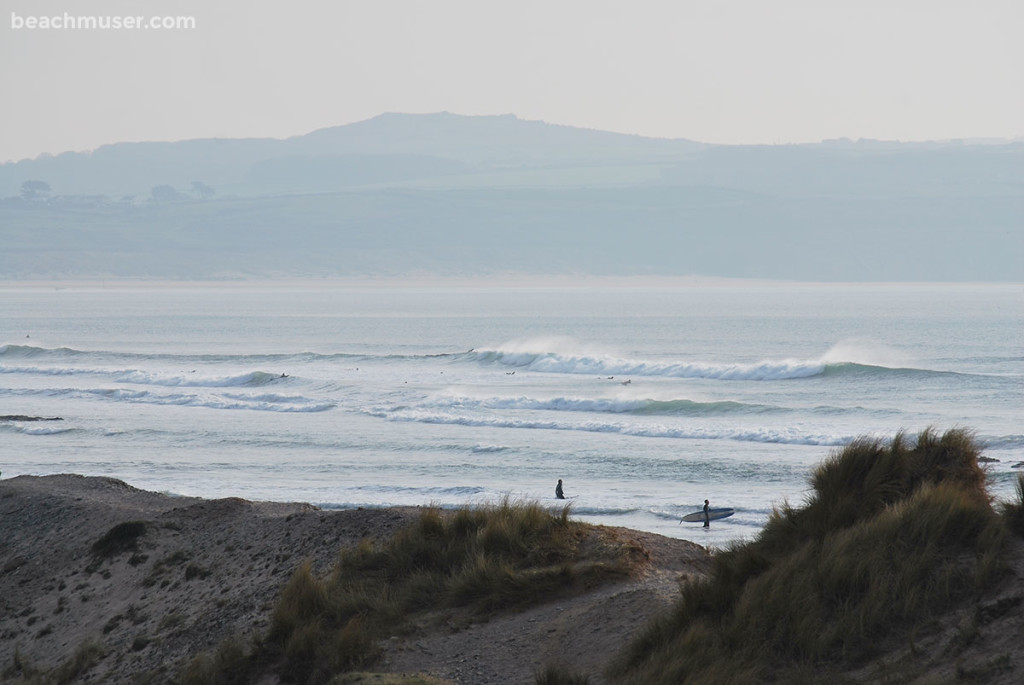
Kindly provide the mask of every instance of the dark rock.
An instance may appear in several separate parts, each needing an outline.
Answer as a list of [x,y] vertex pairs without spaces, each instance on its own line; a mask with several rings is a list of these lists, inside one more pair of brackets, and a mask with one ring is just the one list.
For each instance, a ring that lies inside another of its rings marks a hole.
[[0,421],[18,421],[22,422],[35,421],[59,421],[64,419],[61,417],[40,417],[21,415],[4,415],[0,417]]

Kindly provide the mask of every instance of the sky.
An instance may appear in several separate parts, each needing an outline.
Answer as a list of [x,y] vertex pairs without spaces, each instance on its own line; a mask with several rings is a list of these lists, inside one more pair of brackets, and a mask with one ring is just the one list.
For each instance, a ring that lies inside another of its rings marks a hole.
[[[286,137],[370,118],[384,112],[451,112],[468,115],[512,113],[524,119],[650,136],[729,144],[784,144],[844,137],[904,140],[1024,137],[1024,2],[1017,0],[639,0],[612,2],[597,0],[294,0],[290,3],[247,0],[0,0],[0,162],[95,148],[112,142],[220,137]],[[65,28],[66,21],[95,17],[97,21],[139,16],[145,20],[186,17],[184,28],[105,29]]]

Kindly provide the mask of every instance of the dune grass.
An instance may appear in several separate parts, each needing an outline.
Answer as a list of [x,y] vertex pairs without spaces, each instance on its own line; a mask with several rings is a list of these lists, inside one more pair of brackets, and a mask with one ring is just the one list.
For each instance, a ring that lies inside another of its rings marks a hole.
[[177,685],[207,685],[214,683],[221,685],[244,685],[251,682],[251,677],[259,663],[257,656],[259,652],[259,644],[247,645],[240,639],[236,637],[224,641],[213,651],[201,654],[191,660],[178,679]]
[[318,684],[334,682],[338,675],[367,667],[377,658],[379,640],[413,629],[412,624],[435,612],[466,612],[477,618],[539,604],[627,576],[644,557],[642,550],[615,537],[610,531],[569,519],[569,506],[554,514],[535,503],[505,501],[498,505],[447,512],[435,507],[424,509],[417,521],[380,544],[365,540],[355,548],[342,550],[335,568],[325,577],[317,576],[308,560],[295,570],[275,607],[268,635],[249,651],[232,642],[191,662],[180,679],[183,685],[244,682],[251,674],[269,669],[287,676],[288,682]]
[[1024,473],[1018,475],[1015,488],[1016,500],[1012,502],[1007,502],[1001,503],[1000,509],[1004,519],[1009,529],[1018,536],[1024,537]]
[[911,441],[901,434],[889,442],[861,439],[832,455],[812,475],[813,490],[804,507],[784,506],[774,512],[756,541],[733,546],[715,556],[715,566],[710,578],[686,585],[674,611],[652,624],[625,650],[612,672],[617,682],[633,683],[706,683],[813,682],[822,664],[861,665],[892,643],[924,627],[946,607],[981,590],[1004,570],[1002,559],[1007,527],[992,508],[984,486],[985,475],[978,464],[979,448],[969,431],[951,430],[940,436],[928,429]]
[[69,685],[77,680],[95,666],[106,653],[107,649],[95,641],[87,640],[78,646],[73,655],[52,669],[41,669],[34,666],[21,655],[19,649],[15,648],[11,664],[1,674],[2,678],[1,682],[13,685]]
[[534,503],[513,503],[507,500],[498,506],[445,512],[433,507],[424,511],[417,522],[380,545],[365,541],[352,550],[343,550],[334,571],[326,578],[315,577],[308,562],[299,567],[286,587],[275,610],[267,644],[284,659],[284,669],[299,682],[325,683],[331,674],[363,667],[377,658],[376,642],[407,625],[410,618],[425,612],[460,609],[482,616],[541,603],[629,574],[637,550],[597,534],[597,528],[569,520],[569,506],[556,515]]
[[588,685],[591,679],[586,675],[575,673],[565,668],[555,664],[549,664],[535,674],[534,685]]
[[138,539],[145,534],[147,529],[144,521],[129,521],[116,525],[92,545],[91,549],[94,556],[100,558],[108,558],[127,551],[135,551],[138,547]]

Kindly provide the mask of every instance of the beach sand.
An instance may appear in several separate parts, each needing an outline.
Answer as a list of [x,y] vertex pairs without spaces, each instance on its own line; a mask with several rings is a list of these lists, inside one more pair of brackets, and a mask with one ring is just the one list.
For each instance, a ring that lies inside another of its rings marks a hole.
[[[111,478],[57,475],[44,477],[22,476],[0,481],[0,674],[13,679],[15,659],[41,670],[53,669],[90,643],[100,645],[103,656],[75,682],[129,683],[142,673],[174,674],[190,658],[232,636],[253,636],[264,632],[281,589],[303,559],[311,559],[318,574],[327,572],[341,549],[366,538],[383,539],[418,516],[418,508],[323,511],[307,504],[254,502],[235,498],[215,500],[175,497],[140,490]],[[693,543],[626,529],[615,529],[647,550],[649,561],[637,577],[580,596],[481,622],[462,621],[426,626],[412,635],[387,639],[378,671],[429,674],[454,683],[526,683],[549,662],[592,676],[591,683],[601,683],[604,666],[650,618],[672,605],[681,579],[707,572],[711,561],[706,550]],[[137,522],[135,545],[97,554],[93,547],[116,526]]]

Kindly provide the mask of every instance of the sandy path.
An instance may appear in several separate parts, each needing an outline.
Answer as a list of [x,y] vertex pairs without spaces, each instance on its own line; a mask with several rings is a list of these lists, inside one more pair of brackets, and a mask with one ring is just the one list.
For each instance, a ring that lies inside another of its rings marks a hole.
[[577,597],[539,606],[523,612],[500,617],[456,631],[439,631],[409,639],[394,639],[390,642],[384,666],[392,672],[423,672],[461,684],[490,685],[533,682],[535,673],[549,663],[558,664],[576,673],[590,675],[592,685],[605,683],[602,674],[610,659],[622,649],[632,635],[658,613],[667,609],[678,596],[679,583],[684,577],[706,572],[711,562],[706,551],[693,543],[621,528],[615,530],[623,537],[634,541],[650,553],[650,562],[640,577]]

